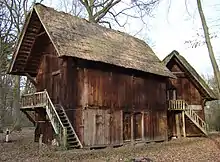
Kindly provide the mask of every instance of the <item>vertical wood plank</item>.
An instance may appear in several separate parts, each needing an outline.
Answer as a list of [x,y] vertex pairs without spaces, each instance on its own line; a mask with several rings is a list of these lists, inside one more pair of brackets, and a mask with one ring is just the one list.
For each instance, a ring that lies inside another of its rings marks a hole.
[[142,119],[141,123],[142,131],[142,140],[144,141],[145,140],[144,135],[145,130],[144,127],[144,112],[142,112]]
[[180,138],[181,137],[180,128],[179,114],[177,112],[175,115],[176,125],[176,129],[177,137]]
[[134,140],[134,121],[133,123],[134,119],[134,114],[131,114],[131,141],[133,144]]
[[120,143],[123,143],[123,111],[121,109],[120,114],[121,114],[120,117],[121,121],[120,119],[121,123],[121,129],[120,132],[121,130],[120,135]]
[[183,133],[183,137],[186,137],[185,124],[185,111],[182,111],[182,127],[183,131],[182,129]]

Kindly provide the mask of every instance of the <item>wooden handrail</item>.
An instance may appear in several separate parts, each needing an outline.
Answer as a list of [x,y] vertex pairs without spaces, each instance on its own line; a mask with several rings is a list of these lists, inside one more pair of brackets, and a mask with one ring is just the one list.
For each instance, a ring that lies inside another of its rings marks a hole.
[[67,133],[66,135],[67,130],[64,126],[52,102],[47,91],[45,90],[44,92],[46,95],[47,100],[46,109],[47,114],[50,119],[52,125],[55,131],[55,133],[59,135],[60,137],[60,143],[62,143],[64,147],[68,147],[66,146],[67,142]]
[[44,107],[46,103],[46,97],[44,92],[37,92],[35,93],[22,95],[21,98],[21,108],[23,108],[30,107],[28,108],[35,107]]
[[186,112],[188,112],[189,116],[201,127],[206,131],[207,131],[207,125],[203,119],[199,116],[198,116],[196,112],[195,112],[191,109],[187,109]]
[[44,91],[38,92],[35,93],[22,95],[21,100],[21,109],[30,108],[40,107],[44,107],[46,108],[46,112],[51,122],[53,128],[56,134],[60,136],[60,142],[65,148],[66,146],[67,140],[67,136],[66,134],[67,130],[66,128],[61,121],[59,116],[51,100],[47,91],[45,89]]
[[64,126],[61,121],[57,112],[51,100],[47,91],[45,90],[44,92],[46,93],[47,99],[49,102],[53,110],[53,111],[58,119],[59,122],[62,127],[64,128]]
[[169,100],[168,103],[168,110],[185,110],[187,105],[185,101],[183,100]]

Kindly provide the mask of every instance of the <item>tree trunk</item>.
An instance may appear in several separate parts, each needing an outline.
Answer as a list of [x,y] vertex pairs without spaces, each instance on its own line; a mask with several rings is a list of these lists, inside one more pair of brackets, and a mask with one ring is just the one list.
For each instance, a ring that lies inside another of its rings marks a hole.
[[218,91],[218,98],[220,98],[220,77],[219,68],[216,61],[210,39],[208,28],[205,18],[202,7],[201,2],[201,0],[197,0],[197,5],[199,13],[203,28],[205,37],[205,39],[207,46],[209,54],[209,55],[212,65],[214,73],[215,80],[217,85]]
[[[1,78],[0,79],[0,133],[4,132],[3,131],[3,102],[2,97],[3,99],[3,94],[2,89],[3,89],[1,81]],[[0,76],[1,77],[1,74]]]
[[20,76],[15,76],[15,80],[14,95],[14,100],[13,104],[14,112],[13,116],[14,118],[14,128],[12,129],[19,130],[20,130],[21,126],[20,128],[20,102],[19,104],[20,98]]

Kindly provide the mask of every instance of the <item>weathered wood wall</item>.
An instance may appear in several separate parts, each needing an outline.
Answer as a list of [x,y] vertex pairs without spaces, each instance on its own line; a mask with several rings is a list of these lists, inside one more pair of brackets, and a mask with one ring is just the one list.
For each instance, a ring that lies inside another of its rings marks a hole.
[[183,74],[177,74],[177,79],[172,79],[171,81],[174,87],[176,87],[177,99],[182,99],[186,101],[188,105],[202,105],[201,110],[195,110],[199,116],[203,119],[204,119],[204,105],[203,98],[200,92],[199,93],[199,88],[188,78],[190,77],[184,69],[184,68],[180,66],[177,62],[173,61],[168,64],[168,68],[173,72],[179,72]]
[[[45,41],[37,43],[41,50],[36,51],[42,53],[42,58],[38,73],[36,78],[37,82],[37,91],[47,90],[54,104],[61,104],[64,108],[80,140],[85,146],[118,145],[122,144],[126,139],[131,141],[135,140],[154,141],[167,139],[167,118],[166,95],[166,78],[122,68],[98,62],[94,62],[68,57],[58,58],[52,44],[46,36]],[[45,137],[47,132],[44,131]],[[128,115],[126,120],[126,114]]]
[[[59,102],[59,98],[60,84],[61,78],[59,73],[57,73],[60,68],[60,62],[56,55],[56,53],[47,35],[43,35],[42,34],[41,39],[37,39],[33,48],[32,52],[35,53],[32,55],[36,55],[41,56],[41,61],[38,72],[36,78],[37,85],[36,88],[37,91],[42,91],[45,89],[47,90],[54,104]],[[45,109],[36,109],[36,117],[35,119],[37,123],[36,125],[35,136],[36,136],[35,141],[37,141],[39,136],[39,134],[43,134],[43,142],[48,143],[46,142],[50,142],[53,138],[53,129],[51,124],[50,121],[46,120],[46,113]]]
[[[179,121],[179,125],[180,131],[181,136],[183,136],[183,131],[182,129],[183,125],[182,120],[182,116],[181,112],[177,111],[169,111],[168,114],[168,134],[169,132],[168,136],[171,137],[176,137],[177,135],[176,124],[175,115],[178,114]],[[204,135],[198,127],[185,115],[185,123],[186,127],[185,125],[186,136],[202,136]]]
[[[166,140],[167,136],[167,123],[166,90],[166,80],[165,78],[133,71],[101,63],[93,63],[88,61],[70,58],[63,58],[64,62],[63,71],[63,79],[63,86],[61,94],[62,98],[61,101],[65,107],[76,131],[84,145],[89,146],[102,145],[106,145],[110,144],[114,145],[123,143],[123,139],[126,133],[130,133],[129,141],[135,138],[139,140],[146,140],[150,141],[155,140]],[[126,123],[123,123],[125,114],[123,113],[128,113],[130,122],[126,128],[125,127]],[[100,141],[95,138],[99,137]]]
[[[167,64],[168,69],[176,74],[177,78],[178,79],[170,79],[172,86],[169,85],[169,87],[175,87],[176,89],[176,99],[182,99],[186,101],[188,105],[192,108],[197,108],[195,109],[194,110],[203,120],[204,118],[204,105],[203,98],[200,92],[199,93],[199,88],[190,80],[190,76],[188,72],[186,71],[184,67],[174,59],[173,59]],[[201,135],[201,131],[193,124],[190,121],[186,116],[186,132],[187,136],[190,136]],[[168,113],[168,124],[170,133],[174,136],[176,136],[176,128],[175,117],[175,113],[179,113],[177,112],[171,111],[169,112]],[[181,122],[182,121],[181,116],[181,112],[179,116]],[[181,124],[180,122],[180,127],[183,126]]]

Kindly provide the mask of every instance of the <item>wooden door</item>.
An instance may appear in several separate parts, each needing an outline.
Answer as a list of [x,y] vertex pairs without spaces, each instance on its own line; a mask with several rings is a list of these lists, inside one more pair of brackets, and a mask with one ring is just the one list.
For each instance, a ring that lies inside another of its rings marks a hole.
[[97,109],[99,110],[93,109],[86,109],[88,110],[84,110],[84,145],[87,146],[97,146],[106,145],[110,144],[110,125],[109,127],[110,119],[110,115],[108,110],[103,110]]
[[110,119],[110,134],[111,144],[113,145],[122,144],[123,142],[123,130],[122,132],[123,128],[122,119],[123,114],[121,110],[117,111],[112,112]]
[[95,115],[96,127],[95,125],[96,129],[95,144],[98,145],[103,145],[110,144],[110,136],[109,132],[110,128],[109,126],[110,118],[110,113],[109,115],[108,110],[98,110],[97,114]]
[[124,113],[123,116],[123,140],[131,140],[131,113]]
[[176,89],[169,89],[171,90],[167,90],[167,100],[176,100],[177,98],[177,96]]
[[135,113],[133,117],[133,123],[134,127],[133,125],[134,130],[133,128],[134,132],[133,131],[134,134],[134,139],[137,140],[141,140],[142,138],[142,113]]
[[58,72],[53,74],[52,72],[52,94],[50,94],[51,98],[52,98],[52,102],[55,104],[59,104],[60,100],[59,98],[60,96],[60,79],[61,79],[59,71]]

